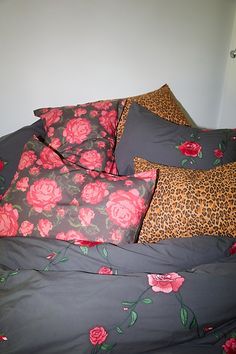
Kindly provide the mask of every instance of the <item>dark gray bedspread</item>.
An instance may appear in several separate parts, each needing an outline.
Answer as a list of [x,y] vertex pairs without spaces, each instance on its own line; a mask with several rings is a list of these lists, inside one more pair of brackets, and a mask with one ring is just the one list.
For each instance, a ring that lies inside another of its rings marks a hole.
[[86,353],[159,354],[186,354],[203,353],[212,354],[223,353],[222,345],[229,339],[236,338],[236,254],[229,254],[236,240],[226,237],[217,237],[204,236],[200,237],[166,240],[156,244],[129,244],[121,247],[109,244],[102,244],[92,247],[80,246],[58,240],[20,237],[0,237],[0,354],[81,354]]

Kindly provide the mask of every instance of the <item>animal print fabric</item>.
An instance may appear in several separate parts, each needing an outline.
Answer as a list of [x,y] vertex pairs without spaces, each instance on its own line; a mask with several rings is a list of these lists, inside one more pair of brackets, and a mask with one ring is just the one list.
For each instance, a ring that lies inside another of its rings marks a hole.
[[149,162],[140,158],[135,158],[135,172],[146,171],[154,168],[159,169],[159,175],[158,184],[148,211],[143,222],[139,238],[139,242],[144,243],[151,242],[155,242],[172,237],[176,238],[203,235],[213,235],[222,236],[226,235],[236,237],[236,163],[232,163],[217,167],[210,170],[192,170],[161,165]]
[[157,90],[151,92],[136,96],[127,98],[124,104],[124,108],[118,124],[117,131],[117,142],[119,142],[124,130],[125,125],[129,109],[132,103],[136,102],[149,110],[154,113],[167,120],[175,123],[184,125],[191,126],[187,114],[184,113],[184,111],[167,84],[166,84]]

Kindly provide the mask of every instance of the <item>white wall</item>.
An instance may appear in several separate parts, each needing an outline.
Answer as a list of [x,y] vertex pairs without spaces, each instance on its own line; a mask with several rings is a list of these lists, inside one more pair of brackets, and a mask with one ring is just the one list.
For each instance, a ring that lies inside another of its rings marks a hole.
[[222,127],[228,126],[226,127],[236,128],[236,58],[232,59],[229,54],[231,49],[232,50],[236,49],[236,8],[235,6],[234,24],[232,32],[231,40],[230,45],[228,49],[228,56],[225,74],[224,84],[222,92],[221,106],[220,106],[218,122],[218,127]]
[[164,83],[168,83],[174,93],[197,124],[208,127],[216,127],[222,86],[233,22],[234,0],[0,0],[0,136],[35,120],[31,111],[37,107],[80,103],[96,99],[117,97],[138,94],[158,88]]

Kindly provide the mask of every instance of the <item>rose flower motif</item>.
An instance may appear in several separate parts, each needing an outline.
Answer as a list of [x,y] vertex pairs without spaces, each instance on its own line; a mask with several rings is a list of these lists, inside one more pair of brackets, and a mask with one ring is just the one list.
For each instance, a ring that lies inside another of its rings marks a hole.
[[113,273],[112,269],[108,267],[104,266],[100,268],[98,272],[99,274],[106,275],[112,275]]
[[236,254],[236,242],[234,242],[234,244],[230,247],[229,251],[230,255],[232,255]]
[[102,201],[103,198],[109,194],[109,192],[107,189],[107,184],[103,182],[97,181],[95,182],[86,184],[82,191],[81,196],[82,200],[86,202],[87,203],[95,205]]
[[17,209],[14,209],[12,204],[8,203],[6,203],[2,206],[0,206],[0,236],[16,236],[18,228],[18,217],[19,217]]
[[61,116],[63,112],[61,109],[55,108],[51,108],[53,109],[50,109],[45,113],[41,115],[41,118],[45,120],[45,124],[47,128],[59,121]]
[[149,284],[154,292],[161,292],[166,293],[177,292],[182,285],[184,281],[184,278],[179,275],[178,273],[172,272],[173,273],[168,273],[163,275],[159,274],[148,274],[148,280]]
[[39,212],[40,214],[43,210],[48,211],[50,211],[62,198],[62,193],[60,188],[54,180],[47,178],[42,178],[40,179],[35,181],[30,187],[27,193],[26,197],[27,203],[33,207],[35,211]]
[[223,157],[224,155],[222,151],[223,150],[217,149],[215,149],[214,152],[215,157],[219,159]]
[[94,327],[94,328],[90,330],[89,334],[90,342],[94,345],[100,345],[105,342],[106,338],[107,338],[108,334],[104,328],[105,327]]
[[90,122],[87,119],[83,118],[73,118],[75,119],[70,119],[65,128],[63,132],[63,135],[69,143],[75,143],[80,144],[85,141],[92,130]]
[[235,354],[236,352],[236,338],[229,338],[224,344],[222,347],[223,348],[225,353],[228,354]]
[[43,165],[41,166],[45,169],[52,169],[63,166],[63,163],[61,159],[51,148],[47,147],[45,147],[40,154],[40,158],[37,162],[38,165]]
[[202,148],[201,145],[195,142],[189,141],[187,141],[182,144],[178,146],[178,148],[181,153],[186,156],[193,157],[197,157],[201,151]]
[[136,188],[129,191],[119,190],[113,193],[109,196],[109,200],[106,205],[106,210],[111,221],[117,225],[123,228],[128,228],[131,226],[135,226],[139,223],[145,209],[145,203],[144,199],[140,197],[139,192]]
[[99,153],[95,150],[89,150],[82,153],[81,154],[81,158],[80,156],[79,162],[88,169],[92,169],[90,170],[97,169],[101,169],[102,165],[102,157],[100,153]]

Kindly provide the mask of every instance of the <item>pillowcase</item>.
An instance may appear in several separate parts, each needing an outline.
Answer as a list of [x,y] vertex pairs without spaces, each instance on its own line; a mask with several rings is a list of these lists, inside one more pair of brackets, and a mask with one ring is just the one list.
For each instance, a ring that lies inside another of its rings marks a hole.
[[155,168],[159,169],[159,175],[158,184],[148,211],[143,222],[139,238],[139,242],[155,242],[172,237],[187,237],[201,235],[213,235],[224,236],[226,235],[236,237],[236,162],[217,167],[210,170],[192,170],[180,168],[164,166],[146,161],[140,158],[135,158],[135,169],[136,173],[149,170]]
[[0,236],[30,236],[54,238],[64,240],[74,240],[79,243],[87,241],[121,243],[130,243],[136,241],[141,224],[148,207],[154,191],[156,180],[156,170],[139,174],[135,176],[121,177],[90,170],[86,170],[78,166],[64,163],[62,159],[53,150],[34,138],[26,144],[13,182],[4,197],[0,209]]
[[120,119],[118,124],[117,131],[117,141],[119,142],[124,130],[125,125],[127,117],[131,104],[135,102],[145,107],[154,113],[167,120],[174,122],[178,124],[190,126],[191,124],[189,116],[185,112],[181,104],[177,100],[171,90],[167,84],[165,84],[157,90],[140,95],[132,97],[130,97],[124,101],[124,108]]
[[115,157],[119,174],[124,175],[134,173],[133,159],[136,155],[150,161],[166,165],[194,169],[209,169],[218,165],[236,161],[236,130],[230,129],[224,129],[208,130],[179,125],[161,118],[140,105],[133,103],[130,107],[123,135],[115,150]]
[[42,119],[46,133],[46,142],[67,160],[80,165],[87,169],[110,172],[116,172],[114,161],[115,134],[119,117],[123,108],[120,100],[107,100],[71,106],[35,109],[34,114]]
[[14,132],[4,136],[0,138],[0,200],[10,184],[15,173],[21,156],[21,154],[25,144],[34,134],[43,138],[45,135],[45,130],[44,132],[42,121],[38,120],[31,125],[22,127],[22,128]]

